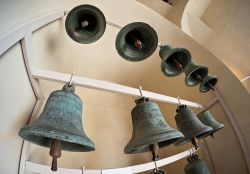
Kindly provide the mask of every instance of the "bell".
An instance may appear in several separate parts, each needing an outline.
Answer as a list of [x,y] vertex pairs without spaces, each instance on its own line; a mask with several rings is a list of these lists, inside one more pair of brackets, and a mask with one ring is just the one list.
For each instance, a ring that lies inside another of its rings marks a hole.
[[95,146],[93,142],[88,138],[84,132],[82,125],[82,102],[79,96],[74,94],[75,89],[73,83],[72,85],[66,84],[62,90],[58,90],[51,93],[41,114],[39,118],[33,123],[20,129],[19,134],[22,138],[32,143],[42,146],[47,147],[51,147],[50,151],[50,155],[53,157],[52,170],[55,171],[57,170],[56,163],[56,158],[61,157],[61,150],[82,152],[87,151],[91,151],[95,150]]
[[97,7],[90,5],[83,4],[72,9],[66,17],[65,26],[67,34],[75,41],[83,44],[87,44],[92,43],[96,41],[104,34],[106,27],[106,20],[104,15]]
[[[166,123],[158,105],[156,103],[146,100],[141,100],[141,98],[131,112],[132,116],[133,132],[132,137],[124,149],[124,153],[128,154],[139,153],[150,151],[157,151],[157,148],[161,148],[171,144],[175,142],[179,139],[183,137],[182,133],[172,128]],[[153,160],[157,160],[157,156],[153,156]]]
[[185,71],[186,79],[185,77],[185,82],[187,86],[194,86],[199,84],[208,74],[208,68],[204,66],[197,65],[192,62],[189,64],[190,65],[186,67],[184,71]]
[[176,111],[177,113],[175,117],[175,119],[177,126],[178,130],[179,130],[183,133],[185,137],[179,140],[176,144],[177,146],[182,145],[191,141],[197,150],[198,146],[198,144],[196,138],[199,139],[205,136],[209,135],[212,130],[212,128],[203,124],[198,118],[192,110],[185,105],[179,105]]
[[187,49],[183,48],[172,48],[172,47],[168,45],[163,45],[165,46],[161,46],[159,54],[162,60],[161,65],[161,69],[164,74],[165,75],[171,77],[176,76],[183,72],[186,67],[190,64],[191,60],[191,55],[189,51]]
[[224,126],[224,124],[220,123],[214,119],[214,118],[210,111],[206,110],[205,110],[201,112],[197,115],[200,121],[205,125],[212,127],[213,129],[210,133],[210,134],[213,138],[213,134],[217,131],[223,128]]
[[185,174],[210,174],[210,172],[205,160],[202,160],[198,158],[198,155],[194,155],[190,157],[186,160],[188,160],[188,164],[184,167]]
[[199,87],[200,92],[206,92],[210,90],[210,89],[214,90],[214,88],[218,81],[218,78],[215,76],[210,75],[208,74],[202,81],[200,85],[200,89]]
[[135,22],[127,25],[120,30],[116,38],[116,49],[120,56],[129,61],[134,61],[134,62],[143,60],[147,58],[153,54],[156,49],[158,45],[158,37],[156,32],[152,27],[145,23],[139,22]]

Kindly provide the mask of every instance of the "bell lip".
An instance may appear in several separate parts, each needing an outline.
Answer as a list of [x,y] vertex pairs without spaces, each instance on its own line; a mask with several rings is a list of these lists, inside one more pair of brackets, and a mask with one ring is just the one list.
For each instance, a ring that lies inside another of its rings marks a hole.
[[[115,43],[116,49],[119,55],[124,59],[128,61],[135,62],[141,61],[146,59],[150,57],[155,51],[158,46],[158,36],[156,31],[155,31],[153,27],[152,28],[149,24],[142,22],[132,22],[123,27],[118,33],[116,37],[116,39]],[[125,40],[125,37],[127,33],[135,29],[136,28],[142,28],[142,26],[152,33],[152,35],[155,39],[155,42],[153,42],[153,45],[151,49],[148,53],[143,55],[144,56],[138,56],[135,58],[131,58],[131,55],[124,54],[124,51],[120,48],[120,44],[122,40]]]
[[[78,6],[77,6],[72,9],[68,14],[65,21],[65,28],[67,33],[70,37],[73,40],[79,43],[84,44],[88,44],[93,43],[100,39],[103,35],[106,29],[106,19],[104,15],[100,9],[95,6],[88,4],[83,4]],[[103,28],[101,27],[98,28],[100,29],[97,33],[92,39],[88,39],[85,41],[80,40],[77,36],[76,38],[75,36],[69,26],[70,26],[69,24],[73,17],[74,17],[74,13],[75,13],[82,10],[87,10],[95,13],[97,17],[101,18],[101,20],[99,22],[102,24]]]
[[[62,131],[51,128],[46,130],[38,126],[33,125],[29,125],[20,129],[18,135],[24,139],[25,140],[37,145],[45,147],[50,148],[50,144],[49,143],[45,145],[46,144],[39,143],[34,140],[30,140],[29,137],[34,136],[38,136],[42,138],[54,139],[58,139],[66,143],[71,143],[75,149],[65,148],[62,144],[62,150],[69,151],[81,152],[85,152],[94,151],[95,149],[95,144],[91,141],[93,140],[89,139],[84,133],[85,137],[83,137],[80,135],[73,134],[67,133],[67,138],[66,138],[60,134],[65,131]],[[48,134],[52,135],[49,138]]]
[[[171,145],[178,141],[180,139],[184,137],[184,135],[179,131],[172,128],[170,128],[170,129],[166,131],[166,129],[163,130],[148,136],[147,140],[146,138],[146,143],[140,143],[141,142],[143,142],[140,140],[144,140],[144,142],[145,142],[145,137],[139,136],[142,138],[134,138],[132,137],[125,147],[124,149],[124,153],[127,154],[131,154],[148,152],[149,150],[150,149],[145,146],[148,146],[152,144],[152,142],[157,143],[159,143],[159,148],[163,148]],[[163,138],[155,138],[155,141],[153,138],[157,136],[159,134],[165,134],[165,136],[160,136]],[[170,142],[165,144],[163,142],[165,142],[166,141],[170,141]],[[142,146],[139,149],[138,151],[138,146]],[[133,148],[136,150],[129,150]],[[139,143],[133,143],[135,142],[139,142]],[[171,133],[173,134],[170,134]]]
[[213,87],[216,86],[217,82],[218,84],[218,77],[216,76],[212,76],[208,75],[206,79],[205,77],[205,80],[202,82],[201,83],[199,89],[200,92],[205,93],[211,90],[211,88],[210,87],[206,89],[202,89],[205,87],[203,87],[207,82],[211,80],[215,80],[214,84],[213,85],[212,83]]
[[[164,75],[170,77],[174,77],[179,75],[184,72],[184,70],[186,67],[187,66],[190,64],[191,60],[191,53],[185,48],[173,48],[173,49],[168,51],[168,52],[162,59],[161,65],[161,69]],[[184,54],[186,54],[188,61],[187,65],[184,68],[183,66],[183,70],[178,72],[179,73],[171,74],[166,72],[165,69],[166,62],[172,54],[177,53],[175,52],[179,52],[179,51],[183,53]],[[160,49],[162,49],[165,47],[163,46],[164,47]]]
[[202,82],[198,81],[196,83],[192,84],[188,83],[188,79],[193,72],[199,69],[204,69],[206,72],[205,71],[206,75],[205,76],[209,75],[208,74],[208,68],[206,66],[200,65],[201,66],[197,67],[189,73],[189,75],[185,77],[185,84],[190,87],[192,87],[197,85]]

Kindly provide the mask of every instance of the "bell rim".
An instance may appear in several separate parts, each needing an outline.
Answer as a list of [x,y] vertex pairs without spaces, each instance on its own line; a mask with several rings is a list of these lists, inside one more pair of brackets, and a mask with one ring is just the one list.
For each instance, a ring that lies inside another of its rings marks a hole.
[[[88,4],[83,4],[78,6],[77,6],[72,9],[71,9],[66,18],[65,23],[65,28],[67,33],[71,39],[79,43],[84,44],[88,44],[93,43],[100,39],[103,35],[106,29],[106,20],[105,16],[101,10],[95,6]],[[69,26],[70,22],[74,18],[76,13],[82,10],[87,10],[91,12],[95,12],[97,19],[98,17],[100,18],[99,23],[100,21],[100,26],[104,26],[103,27],[99,27],[100,30],[97,33],[92,39],[88,39],[85,41],[82,40],[77,37],[72,33],[74,33]]]
[[202,82],[201,83],[199,89],[200,92],[204,93],[209,91],[210,90],[212,89],[210,88],[206,89],[202,89],[206,87],[202,87],[211,80],[215,80],[214,84],[211,86],[215,86],[218,82],[218,77],[214,76],[209,76],[211,77],[207,76],[207,81],[206,79]]
[[[146,139],[145,137],[135,138],[132,137],[125,147],[124,149],[124,153],[127,154],[141,153],[148,152],[149,150],[149,148],[144,148],[147,146],[151,145],[153,141],[155,143],[159,143],[159,147],[159,148],[163,148],[171,145],[178,141],[181,138],[185,136],[179,131],[171,128],[172,129],[170,129],[166,131],[165,129],[156,133],[149,135]],[[161,138],[158,138],[152,139],[152,137],[156,137],[159,134],[166,134],[165,136],[161,136]],[[133,151],[129,149],[135,148],[133,149],[138,149],[138,146],[141,146],[140,150],[135,150]],[[143,142],[140,140],[146,140],[146,143],[141,143],[139,142]],[[166,144],[161,145],[160,143],[163,143],[164,141]],[[171,142],[167,143],[165,142],[170,141]],[[168,134],[171,132],[172,132],[172,134]],[[139,143],[137,143],[138,141]]]
[[[83,152],[94,151],[95,149],[95,145],[90,138],[88,138],[84,133],[85,137],[83,137],[80,135],[73,134],[67,133],[67,136],[65,136],[69,138],[62,137],[64,136],[59,136],[63,132],[65,131],[60,131],[53,128],[45,130],[45,129],[35,125],[29,125],[20,129],[18,135],[24,139],[25,140],[37,145],[45,147],[50,148],[49,144],[44,144],[36,142],[34,139],[29,139],[28,137],[34,136],[38,136],[42,138],[54,139],[58,139],[66,143],[70,143],[74,145],[76,148],[76,146],[80,146],[79,149],[73,149],[65,148],[62,144],[62,150],[67,151]],[[75,140],[72,139],[73,136]],[[76,141],[79,140],[78,142]]]
[[[132,22],[123,27],[118,33],[116,37],[116,39],[115,43],[116,49],[119,55],[124,59],[128,61],[135,62],[141,61],[146,59],[150,57],[155,51],[158,45],[158,37],[157,32],[154,30],[155,29],[148,24],[143,22]],[[125,40],[126,34],[127,34],[131,31],[137,28],[142,28],[142,26],[148,30],[150,34],[151,32],[155,42],[153,42],[153,44],[149,52],[146,54],[139,56],[136,57],[138,58],[132,58],[128,55],[124,53],[124,51],[120,48],[119,48],[122,42],[122,40]]]
[[[161,68],[161,69],[164,75],[170,77],[174,77],[179,75],[184,72],[184,70],[186,67],[187,66],[190,64],[191,60],[191,53],[185,48],[174,48],[168,52],[164,57],[163,59],[162,57]],[[184,69],[183,70],[178,72],[179,73],[174,74],[170,74],[165,71],[165,68],[166,62],[172,54],[177,53],[175,52],[179,52],[180,51],[185,54],[186,54],[186,55],[188,58],[188,62],[186,66],[182,68]]]
[[193,70],[190,72],[189,71],[188,77],[186,74],[185,79],[185,84],[190,87],[196,86],[197,85],[201,83],[200,81],[195,82],[197,83],[192,84],[188,83],[188,80],[192,73],[195,73],[193,72],[199,69],[204,69],[206,72],[205,71],[206,75],[205,76],[209,75],[208,74],[208,68],[205,66],[201,65],[199,66],[198,66]]

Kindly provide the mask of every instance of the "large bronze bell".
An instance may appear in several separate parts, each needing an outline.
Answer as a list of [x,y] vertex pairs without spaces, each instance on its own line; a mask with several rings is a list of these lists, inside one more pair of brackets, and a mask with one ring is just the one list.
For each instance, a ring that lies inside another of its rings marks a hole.
[[[172,128],[166,123],[158,105],[156,103],[146,100],[140,100],[136,105],[131,112],[132,116],[133,132],[132,137],[124,149],[124,152],[127,154],[139,153],[144,152],[156,150],[159,147],[164,147],[171,144],[175,142],[179,139],[183,137],[182,133]],[[158,157],[153,157],[154,161]],[[157,148],[157,144],[158,142],[158,146]]]
[[183,133],[185,137],[179,140],[176,144],[177,146],[182,145],[191,141],[197,150],[198,147],[198,142],[196,142],[196,139],[199,139],[204,137],[210,134],[210,133],[213,129],[210,127],[203,124],[198,118],[192,110],[185,105],[179,105],[176,111],[177,113],[175,117],[175,119],[177,126],[178,130],[179,130]]
[[201,112],[197,115],[200,121],[205,125],[212,127],[213,129],[210,133],[210,134],[213,138],[213,134],[217,131],[223,128],[224,126],[224,124],[220,123],[217,121],[215,119],[210,111],[206,110],[205,110]]
[[186,165],[184,169],[185,173],[186,174],[210,174],[210,172],[205,160],[202,160],[198,158],[198,155],[193,155],[190,157],[188,157],[188,164]]
[[210,90],[210,89],[214,90],[214,88],[218,81],[218,78],[215,76],[210,75],[208,74],[202,81],[200,85],[200,89],[199,87],[200,92],[206,92]]
[[161,65],[161,69],[164,74],[165,75],[171,77],[176,76],[183,72],[186,67],[190,64],[191,60],[191,55],[189,51],[187,49],[183,48],[172,48],[172,47],[168,45],[163,45],[165,46],[161,46],[159,54],[162,60]]
[[208,68],[204,66],[197,65],[192,62],[185,68],[184,72],[185,70],[186,79],[185,77],[185,82],[187,86],[193,86],[197,85],[202,82],[202,81],[208,74]]
[[97,7],[90,5],[85,4],[76,7],[72,9],[69,13],[66,18],[65,25],[66,30],[69,36],[75,41],[83,44],[87,44],[92,43],[96,41],[104,34],[106,27],[106,20],[104,15]]
[[120,30],[116,38],[116,49],[120,56],[129,61],[140,61],[145,59],[152,55],[156,49],[158,45],[158,37],[156,31],[149,25],[145,23],[139,22],[135,22],[127,25]]
[[20,129],[19,134],[22,138],[28,141],[41,146],[47,147],[51,147],[50,154],[53,158],[52,170],[55,171],[57,170],[56,163],[56,158],[61,157],[61,150],[74,151],[91,151],[95,150],[95,146],[93,142],[88,138],[84,132],[82,125],[82,102],[79,96],[74,94],[75,89],[73,83],[72,85],[66,84],[62,90],[58,90],[51,93],[41,114],[39,118],[33,123]]

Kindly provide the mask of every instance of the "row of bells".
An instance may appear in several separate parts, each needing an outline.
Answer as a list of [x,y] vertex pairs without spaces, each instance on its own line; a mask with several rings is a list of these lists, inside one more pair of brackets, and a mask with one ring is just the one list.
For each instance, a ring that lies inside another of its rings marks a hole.
[[[197,65],[191,61],[191,54],[187,49],[183,48],[174,48],[168,45],[163,45],[165,46],[161,46],[159,54],[162,60],[161,65],[161,69],[164,75],[171,77],[176,76],[184,72],[186,77],[185,80],[185,84],[188,86],[194,86],[200,84],[199,90],[202,92],[206,92],[214,88],[218,80],[217,76],[208,75],[208,67]],[[156,49],[158,45],[158,37],[156,31],[149,25],[145,23],[139,22],[135,22],[127,25],[120,30],[116,38],[116,44],[115,42],[116,49],[120,56],[129,61],[135,62],[144,60],[153,54]],[[66,18],[65,25],[66,30],[69,36],[75,41],[84,44],[88,44],[96,41],[104,34],[106,27],[106,20],[104,14],[97,8],[91,5],[80,5],[71,10],[68,14]]]
[[[132,137],[124,149],[124,153],[129,154],[140,153],[150,151],[152,152],[154,161],[158,160],[158,149],[174,143],[177,145],[181,145],[191,141],[194,139],[200,139],[212,134],[222,128],[224,125],[216,121],[209,111],[204,111],[198,114],[198,118],[192,110],[184,105],[178,106],[175,118],[179,131],[172,128],[167,124],[162,114],[158,105],[147,98],[142,97],[136,101],[136,105],[131,112],[132,117],[133,129]],[[87,135],[86,135],[82,126],[82,101],[80,97],[74,94],[75,90],[74,84],[65,84],[62,90],[58,90],[51,93],[39,118],[33,123],[20,129],[19,134],[22,138],[28,141],[41,146],[50,147],[50,155],[53,157],[52,166],[53,171],[57,170],[57,160],[55,160],[61,156],[61,150],[85,152],[95,150],[95,145]],[[197,148],[197,143],[195,144]]]

